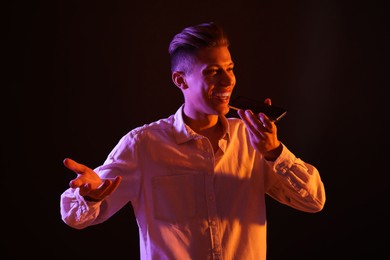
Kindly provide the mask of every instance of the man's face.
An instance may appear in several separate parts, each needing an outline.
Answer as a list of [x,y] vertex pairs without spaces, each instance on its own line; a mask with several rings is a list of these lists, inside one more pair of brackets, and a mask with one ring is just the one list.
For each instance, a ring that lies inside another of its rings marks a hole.
[[197,52],[191,71],[185,75],[185,79],[187,86],[183,91],[185,99],[185,114],[193,118],[201,118],[210,115],[225,115],[229,110],[228,104],[234,87],[236,82],[235,76],[233,70],[234,65],[228,47],[208,47]]

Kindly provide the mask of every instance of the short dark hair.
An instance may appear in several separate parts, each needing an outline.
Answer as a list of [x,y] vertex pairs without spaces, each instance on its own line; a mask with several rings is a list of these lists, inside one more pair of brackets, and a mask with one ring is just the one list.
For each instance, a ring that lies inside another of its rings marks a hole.
[[176,34],[170,43],[168,51],[170,55],[171,61],[171,71],[180,71],[187,72],[190,68],[189,66],[197,50],[208,47],[227,46],[230,44],[226,33],[222,28],[214,22],[208,22],[185,28],[180,33]]

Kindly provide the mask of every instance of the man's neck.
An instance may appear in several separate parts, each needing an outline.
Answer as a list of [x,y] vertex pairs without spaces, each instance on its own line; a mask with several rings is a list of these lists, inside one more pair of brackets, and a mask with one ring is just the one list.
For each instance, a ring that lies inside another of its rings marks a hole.
[[208,132],[213,131],[213,129],[217,127],[218,121],[218,116],[216,115],[208,115],[202,118],[192,118],[183,113],[184,122],[193,130],[197,133],[201,134],[204,132]]

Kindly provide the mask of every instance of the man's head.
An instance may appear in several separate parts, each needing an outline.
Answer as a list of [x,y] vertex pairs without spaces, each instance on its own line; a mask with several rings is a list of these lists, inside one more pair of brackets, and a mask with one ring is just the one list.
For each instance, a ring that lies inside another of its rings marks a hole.
[[205,23],[190,27],[184,29],[174,37],[169,47],[169,52],[171,55],[171,61],[172,79],[176,86],[180,88],[184,96],[185,102],[184,111],[185,115],[194,119],[202,119],[225,114],[229,111],[228,103],[236,81],[233,70],[234,66],[229,49],[229,41],[223,29],[216,24],[212,23]]
[[186,28],[176,35],[174,37],[169,46],[169,52],[171,59],[171,71],[181,71],[185,73],[189,72],[191,68],[191,63],[196,52],[200,49],[207,47],[212,47],[229,46],[229,41],[227,36],[224,30],[220,26],[213,22],[208,22]]

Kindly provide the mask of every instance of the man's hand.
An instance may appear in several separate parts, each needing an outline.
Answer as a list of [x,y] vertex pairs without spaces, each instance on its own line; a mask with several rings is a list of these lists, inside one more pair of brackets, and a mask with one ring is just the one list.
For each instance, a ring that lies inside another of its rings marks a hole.
[[[273,161],[279,156],[282,150],[282,146],[277,136],[277,128],[274,122],[273,122],[263,113],[255,114],[250,110],[243,110],[238,110],[238,114],[245,124],[247,128],[250,139],[251,144],[256,150],[264,155],[265,159]],[[267,98],[264,103],[271,105],[271,99]]]
[[103,181],[93,170],[86,166],[78,163],[72,159],[66,158],[63,162],[66,167],[74,172],[78,175],[75,179],[71,180],[69,184],[71,188],[80,188],[80,195],[90,200],[97,201],[102,200],[113,192],[118,186],[122,179],[119,175],[113,180],[107,179]]

